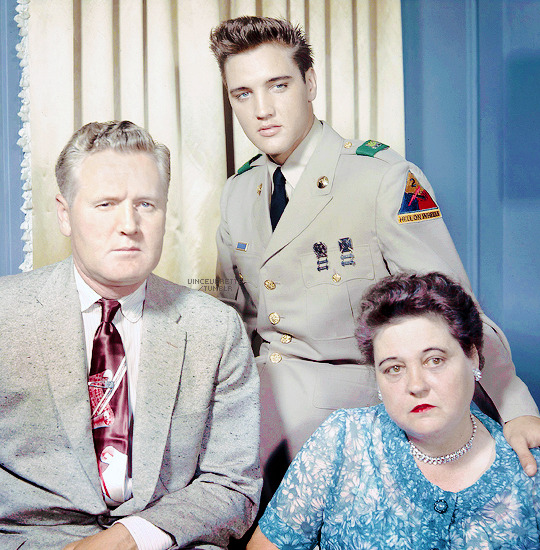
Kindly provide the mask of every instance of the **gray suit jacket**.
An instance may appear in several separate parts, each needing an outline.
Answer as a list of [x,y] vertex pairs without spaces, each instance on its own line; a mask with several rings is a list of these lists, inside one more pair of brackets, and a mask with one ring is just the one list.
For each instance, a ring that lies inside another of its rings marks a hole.
[[149,276],[143,315],[143,330],[133,437],[133,498],[114,510],[112,519],[101,494],[91,429],[86,360],[81,313],[71,259],[33,272],[0,279],[0,549],[60,548],[74,540],[99,532],[116,518],[135,514],[144,518],[174,536],[180,548],[225,548],[230,535],[240,536],[253,521],[259,498],[258,446],[259,424],[258,381],[248,340],[236,312],[211,297],[153,276]]
[[[221,205],[222,220],[217,235],[220,297],[241,313],[250,334],[256,331],[263,341],[257,361],[261,376],[261,443],[263,464],[286,441],[292,456],[333,409],[371,405],[378,402],[373,369],[363,364],[354,334],[360,299],[368,287],[389,273],[442,271],[470,289],[466,273],[441,215],[404,219],[399,216],[410,171],[434,200],[434,192],[421,170],[389,148],[370,155],[356,153],[362,142],[345,140],[324,123],[322,137],[295,189],[275,231],[271,230],[269,208],[272,186],[264,155],[250,163],[250,168],[230,178],[224,188]],[[484,317],[486,367],[483,382],[505,420],[524,414],[539,414],[534,402],[524,383],[516,376],[504,334],[492,321]],[[338,241],[347,237],[352,240],[354,263],[348,263],[342,256]],[[314,247],[317,242],[327,246],[328,269],[320,269]]]

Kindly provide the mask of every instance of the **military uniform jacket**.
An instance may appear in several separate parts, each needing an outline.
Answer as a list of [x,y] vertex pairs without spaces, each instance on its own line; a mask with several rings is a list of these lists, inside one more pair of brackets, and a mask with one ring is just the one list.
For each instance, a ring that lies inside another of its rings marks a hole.
[[[389,274],[406,271],[422,272],[441,271],[470,288],[465,271],[437,206],[432,188],[421,171],[392,150],[379,143],[346,141],[325,123],[319,143],[300,179],[276,228],[272,234],[269,212],[272,185],[264,156],[255,159],[226,182],[221,203],[222,220],[217,233],[219,292],[221,298],[236,307],[245,321],[249,334],[258,333],[263,341],[257,360],[261,376],[263,461],[283,440],[287,442],[293,455],[332,409],[370,405],[377,402],[374,374],[371,368],[362,364],[354,333],[360,299],[367,287]],[[537,414],[537,408],[526,387],[516,376],[505,337],[492,321],[484,317],[486,367],[483,382],[505,420],[524,414]],[[415,198],[422,199],[427,206],[413,209]],[[315,248],[326,250],[326,256],[317,255]]]

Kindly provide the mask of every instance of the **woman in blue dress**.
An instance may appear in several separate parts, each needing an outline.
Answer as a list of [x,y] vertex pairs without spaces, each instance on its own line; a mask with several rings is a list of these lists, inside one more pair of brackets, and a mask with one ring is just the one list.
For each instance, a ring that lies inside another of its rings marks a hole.
[[[374,366],[382,404],[369,408],[336,411],[311,437],[294,460],[261,520],[247,550],[286,549],[310,549],[319,545],[321,550],[438,549],[539,550],[540,474],[530,478],[524,473],[514,452],[506,442],[499,424],[484,414],[472,403],[475,381],[480,379],[482,366],[482,324],[477,307],[464,289],[442,274],[433,273],[424,276],[398,275],[386,278],[368,290],[362,303],[357,339],[366,361]],[[533,449],[533,454],[538,461],[540,449]]]

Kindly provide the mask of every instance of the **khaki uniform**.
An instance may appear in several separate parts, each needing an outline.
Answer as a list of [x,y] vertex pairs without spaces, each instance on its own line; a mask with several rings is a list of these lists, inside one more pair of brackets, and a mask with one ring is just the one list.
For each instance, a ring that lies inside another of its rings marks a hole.
[[[343,407],[367,406],[378,402],[373,369],[362,364],[354,334],[359,302],[366,288],[386,275],[409,270],[422,273],[439,270],[470,288],[466,274],[435,201],[433,190],[422,172],[395,152],[375,142],[372,147],[343,139],[325,123],[322,136],[273,234],[271,230],[269,208],[272,186],[264,156],[255,159],[227,181],[222,198],[222,220],[217,233],[219,296],[238,310],[246,323],[249,334],[259,333],[262,343],[257,360],[261,377],[262,405],[262,464],[286,440],[292,457],[332,410]],[[505,420],[524,414],[539,414],[536,406],[525,385],[516,376],[505,337],[492,321],[484,317],[486,338],[486,366],[483,383]],[[416,214],[402,214],[406,190],[412,195],[418,182],[435,207]],[[313,247],[320,242],[326,247],[326,256],[318,257]]]

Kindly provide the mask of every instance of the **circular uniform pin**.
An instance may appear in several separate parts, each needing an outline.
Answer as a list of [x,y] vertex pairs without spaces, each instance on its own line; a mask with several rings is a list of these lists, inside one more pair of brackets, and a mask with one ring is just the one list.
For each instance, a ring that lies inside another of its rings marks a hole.
[[271,323],[271,324],[275,325],[279,323],[280,319],[280,315],[278,313],[274,312],[271,312],[268,317]]
[[340,282],[342,278],[340,274],[336,273],[335,272],[332,276],[332,280],[336,283]]
[[325,176],[323,176],[319,178],[317,183],[318,187],[318,188],[322,189],[326,187],[329,183],[329,181],[327,177]]
[[352,142],[348,141],[344,143],[344,148],[345,148],[349,149],[348,148],[352,147]]
[[275,352],[270,355],[270,361],[273,363],[279,363],[282,359],[282,355],[276,352]]
[[292,336],[289,334],[283,334],[280,339],[282,343],[287,344],[291,342],[292,340]]
[[276,285],[274,281],[270,280],[266,280],[264,283],[264,286],[269,290],[274,290],[276,287]]

